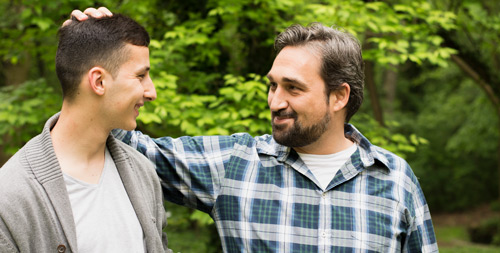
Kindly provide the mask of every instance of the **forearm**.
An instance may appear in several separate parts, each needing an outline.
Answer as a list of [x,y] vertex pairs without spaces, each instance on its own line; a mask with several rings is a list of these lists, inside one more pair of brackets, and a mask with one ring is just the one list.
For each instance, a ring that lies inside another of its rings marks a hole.
[[[154,139],[137,131],[128,132],[121,130],[113,130],[113,135],[117,138],[134,148],[144,155],[155,164],[157,173],[161,179],[165,199],[172,202],[200,210],[206,212],[210,212],[214,204],[221,178],[223,175],[225,159],[229,159],[230,154],[218,147],[218,141],[217,137],[183,137],[175,139],[168,137],[158,138]],[[211,150],[210,147],[216,147]]]

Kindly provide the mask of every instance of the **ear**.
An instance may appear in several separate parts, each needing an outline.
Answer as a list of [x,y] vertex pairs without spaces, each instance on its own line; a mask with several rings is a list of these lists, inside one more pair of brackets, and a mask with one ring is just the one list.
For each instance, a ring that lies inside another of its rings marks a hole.
[[340,84],[340,88],[335,91],[331,91],[329,99],[330,99],[330,107],[334,110],[332,111],[337,112],[343,109],[347,104],[349,100],[350,90],[350,85],[346,83]]
[[103,68],[99,67],[93,67],[93,68],[89,70],[87,74],[89,86],[94,94],[101,96],[104,95],[105,91],[105,78],[108,73]]

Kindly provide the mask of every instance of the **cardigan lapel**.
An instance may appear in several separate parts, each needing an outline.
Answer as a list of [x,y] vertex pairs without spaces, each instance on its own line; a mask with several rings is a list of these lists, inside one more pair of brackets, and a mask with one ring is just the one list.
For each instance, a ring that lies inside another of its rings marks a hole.
[[126,191],[131,202],[144,233],[147,249],[154,245],[154,234],[157,233],[156,229],[152,220],[152,213],[149,209],[144,196],[140,194],[143,190],[136,178],[140,176],[135,169],[135,166],[141,166],[137,164],[133,164],[133,161],[126,156],[126,152],[120,147],[115,138],[110,135],[107,141],[107,146],[112,156]]
[[72,209],[61,169],[54,150],[50,133],[50,129],[58,121],[59,113],[50,118],[46,123],[42,132],[39,136],[35,137],[27,147],[26,152],[26,159],[31,169],[33,174],[45,190],[51,202],[68,242],[72,252],[77,252],[76,228],[73,216]]

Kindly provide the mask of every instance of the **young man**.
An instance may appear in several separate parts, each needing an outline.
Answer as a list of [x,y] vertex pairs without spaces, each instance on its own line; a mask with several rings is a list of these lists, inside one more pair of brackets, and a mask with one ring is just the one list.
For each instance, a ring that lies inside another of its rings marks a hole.
[[[295,25],[288,28],[276,38],[275,44],[278,54],[268,75],[270,82],[268,101],[272,115],[272,135],[253,137],[247,134],[222,136],[183,137],[176,139],[168,137],[153,139],[139,132],[114,131],[115,136],[138,150],[155,163],[158,175],[163,179],[164,195],[167,200],[209,213],[216,223],[224,252],[437,252],[438,248],[428,207],[417,179],[406,161],[384,149],[373,145],[352,125],[347,123],[361,105],[363,97],[363,62],[360,43],[350,34],[317,24],[306,27]],[[90,15],[97,13],[94,9],[85,12]],[[81,11],[72,13],[81,18]]]
[[133,20],[120,14],[101,19],[91,19],[85,22],[75,21],[59,30],[59,43],[56,58],[56,69],[63,91],[63,103],[61,111],[48,120],[41,134],[33,138],[10,159],[0,170],[0,252],[164,252],[167,248],[166,235],[162,231],[166,224],[161,187],[153,165],[143,156],[128,146],[110,136],[110,131],[115,128],[130,130],[135,128],[139,109],[146,102],[156,99],[156,92],[149,75],[149,36],[145,29]]

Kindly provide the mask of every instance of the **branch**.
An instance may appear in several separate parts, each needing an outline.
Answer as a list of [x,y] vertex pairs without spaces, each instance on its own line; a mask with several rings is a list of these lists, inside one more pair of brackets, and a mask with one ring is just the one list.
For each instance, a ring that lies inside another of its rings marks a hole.
[[472,69],[473,68],[459,56],[457,55],[451,55],[451,59],[467,74],[485,91],[489,99],[493,104],[496,110],[498,115],[500,115],[500,101],[498,97],[496,95],[491,86],[491,85],[484,81],[481,77],[476,71]]

